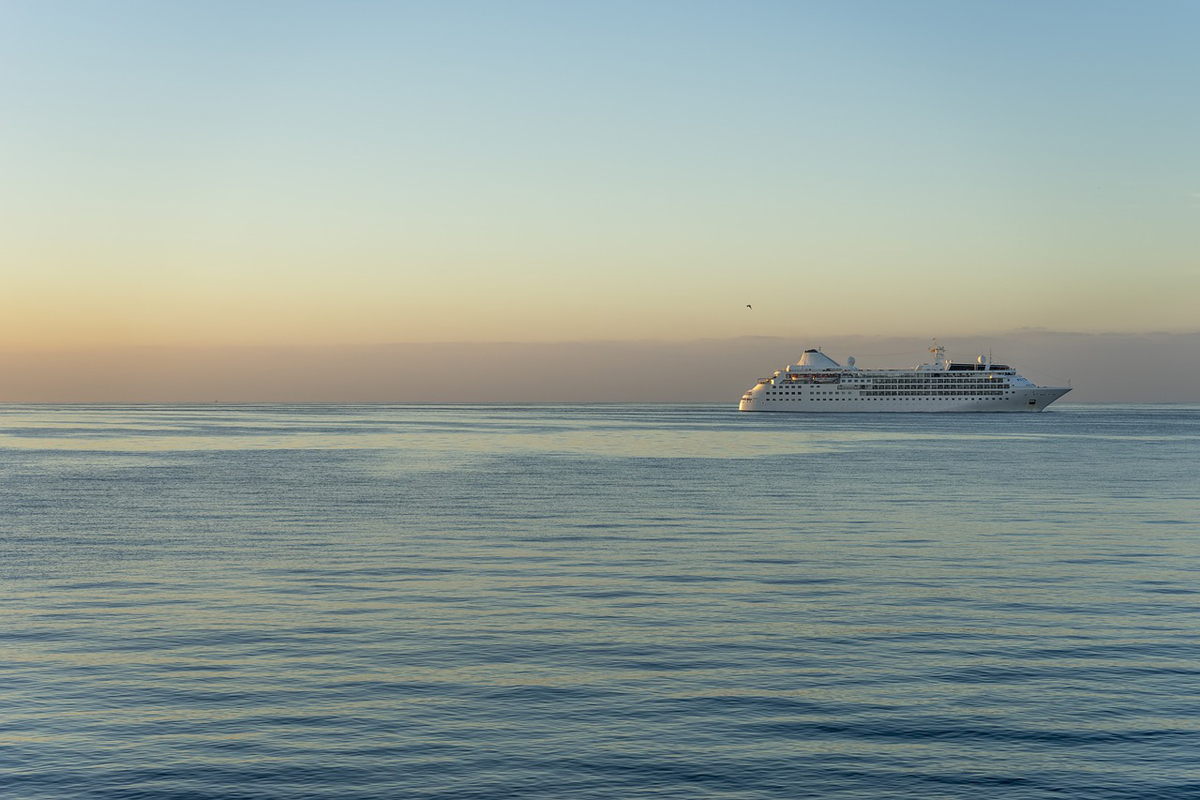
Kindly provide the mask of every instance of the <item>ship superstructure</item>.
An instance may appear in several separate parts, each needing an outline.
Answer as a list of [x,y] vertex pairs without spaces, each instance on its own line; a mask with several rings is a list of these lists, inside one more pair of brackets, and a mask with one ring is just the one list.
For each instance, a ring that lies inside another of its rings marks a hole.
[[936,344],[930,350],[933,360],[912,368],[859,369],[851,356],[844,367],[817,349],[806,350],[796,364],[787,366],[770,377],[762,379],[741,397],[738,410],[780,412],[1039,412],[1070,391],[1070,387],[1048,387],[1035,385],[1007,365],[993,362],[990,356],[981,356],[974,362],[956,362],[946,358],[944,347]]

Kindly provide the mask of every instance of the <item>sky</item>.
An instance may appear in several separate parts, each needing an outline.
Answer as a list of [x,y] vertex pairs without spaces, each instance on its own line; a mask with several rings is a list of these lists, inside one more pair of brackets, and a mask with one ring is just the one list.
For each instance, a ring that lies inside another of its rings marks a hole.
[[[703,342],[776,339],[805,344],[851,336],[980,339],[1029,330],[1190,340],[1200,316],[1200,4],[1192,2],[615,2],[96,2],[10,0],[0,5],[0,343],[14,386],[48,385],[45,373],[102,351],[118,361],[154,352],[180,361],[215,353],[396,346],[478,344],[637,343],[662,355]],[[52,379],[74,398],[94,387],[82,368]]]

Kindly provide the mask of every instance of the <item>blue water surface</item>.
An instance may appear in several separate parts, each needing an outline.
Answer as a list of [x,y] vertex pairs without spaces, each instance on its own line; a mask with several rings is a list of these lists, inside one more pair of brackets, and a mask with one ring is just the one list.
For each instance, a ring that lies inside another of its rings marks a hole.
[[0,406],[0,793],[23,798],[605,798],[1200,798],[1200,406],[1060,406],[1043,414],[823,415],[741,414],[726,406]]

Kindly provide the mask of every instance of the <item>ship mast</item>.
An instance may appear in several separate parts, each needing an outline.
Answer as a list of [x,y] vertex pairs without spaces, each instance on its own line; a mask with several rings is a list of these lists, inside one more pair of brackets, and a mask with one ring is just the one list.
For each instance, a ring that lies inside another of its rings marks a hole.
[[936,365],[940,368],[944,368],[945,364],[945,348],[938,343],[936,339],[933,339],[933,345],[927,351],[934,355]]

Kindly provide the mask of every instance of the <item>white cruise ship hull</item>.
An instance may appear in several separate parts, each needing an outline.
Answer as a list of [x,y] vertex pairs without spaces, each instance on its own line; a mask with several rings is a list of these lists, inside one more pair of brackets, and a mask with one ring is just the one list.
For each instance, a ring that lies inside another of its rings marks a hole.
[[739,411],[826,413],[872,412],[876,413],[977,412],[1039,412],[1070,391],[1068,387],[1038,387],[1033,389],[1016,390],[1011,395],[993,398],[931,397],[871,397],[854,395],[833,397],[821,392],[770,397],[764,395],[752,396],[748,392],[739,403]]

